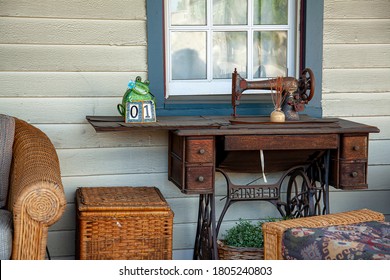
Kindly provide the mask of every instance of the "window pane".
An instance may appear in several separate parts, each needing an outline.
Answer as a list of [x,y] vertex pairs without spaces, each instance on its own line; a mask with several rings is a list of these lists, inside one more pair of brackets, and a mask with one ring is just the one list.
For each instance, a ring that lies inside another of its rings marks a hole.
[[275,25],[273,24],[282,25],[288,25],[288,0],[254,0],[254,24],[257,25],[264,24]]
[[170,5],[171,25],[206,25],[206,0],[170,0]]
[[287,31],[262,31],[260,32],[254,32],[253,58],[254,72],[254,78],[272,77],[283,76],[287,76]]
[[206,32],[171,32],[171,56],[172,80],[206,79]]
[[247,25],[247,0],[213,0],[213,25],[237,25],[242,24]]
[[235,67],[237,70],[243,77],[246,77],[247,67],[247,32],[213,32],[213,79],[227,79],[231,78],[231,74],[234,70]]

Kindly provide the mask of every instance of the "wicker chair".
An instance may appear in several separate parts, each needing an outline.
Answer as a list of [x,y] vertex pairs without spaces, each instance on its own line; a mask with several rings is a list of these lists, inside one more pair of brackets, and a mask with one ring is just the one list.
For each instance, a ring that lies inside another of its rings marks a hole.
[[263,228],[264,244],[264,260],[283,260],[282,251],[282,242],[284,232],[288,229],[300,227],[317,228],[339,225],[347,225],[357,223],[373,221],[384,221],[384,214],[367,209],[363,209],[359,210],[355,210],[351,211],[325,215],[300,218],[273,222],[264,223],[262,227]]
[[48,233],[48,227],[60,219],[65,209],[66,201],[61,179],[59,163],[55,148],[47,136],[37,128],[21,120],[15,118],[15,133],[13,146],[12,163],[10,172],[9,193],[7,204],[8,210],[12,212],[13,218],[13,226],[12,259],[26,259],[30,260],[39,259],[45,259]]

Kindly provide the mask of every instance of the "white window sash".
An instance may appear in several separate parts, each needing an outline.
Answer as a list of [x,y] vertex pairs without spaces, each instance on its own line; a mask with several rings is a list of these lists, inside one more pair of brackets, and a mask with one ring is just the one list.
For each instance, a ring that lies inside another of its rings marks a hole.
[[[296,34],[298,34],[297,27],[298,18],[297,7],[299,1],[293,0],[288,0],[288,25],[268,25],[254,26],[252,18],[253,16],[253,7],[252,0],[248,0],[248,14],[249,26],[211,26],[212,8],[212,1],[208,1],[207,12],[207,25],[203,26],[177,26],[171,27],[169,13],[169,1],[165,1],[165,54],[166,98],[177,96],[195,95],[199,96],[218,95],[222,95],[231,94],[231,79],[212,79],[213,64],[212,57],[212,31],[247,31],[248,40],[247,53],[247,73],[248,77],[253,77],[253,49],[252,44],[254,31],[287,31],[287,68],[288,76],[296,76],[296,68],[297,57],[299,53],[296,49],[299,41]],[[203,31],[207,32],[207,79],[203,80],[172,80],[171,75],[171,64],[170,35],[172,31]]]

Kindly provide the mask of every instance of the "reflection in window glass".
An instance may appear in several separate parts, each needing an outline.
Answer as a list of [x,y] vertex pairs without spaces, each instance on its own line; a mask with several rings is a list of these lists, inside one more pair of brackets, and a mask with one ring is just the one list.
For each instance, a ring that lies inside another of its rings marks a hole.
[[172,80],[182,80],[205,79],[207,78],[206,69],[206,32],[171,32],[171,58]]
[[254,65],[253,74],[253,78],[277,77],[278,76],[287,76],[287,31],[260,31],[258,32],[254,32],[253,59],[253,67]]
[[264,25],[288,25],[288,0],[254,0],[254,24],[257,25],[263,24]]
[[206,0],[170,0],[170,5],[171,25],[206,25]]
[[213,25],[237,25],[242,24],[247,25],[247,6],[248,8],[247,0],[213,0]]
[[164,0],[165,20],[165,40],[166,90],[166,96],[201,95],[228,94],[231,90],[231,75],[235,68],[243,78],[251,80],[270,78],[281,76],[294,76],[296,67],[296,30],[297,0]]
[[236,67],[237,71],[244,77],[246,77],[247,67],[247,48],[246,44],[247,40],[247,32],[213,32],[213,78],[218,79],[227,79],[231,78],[231,74]]

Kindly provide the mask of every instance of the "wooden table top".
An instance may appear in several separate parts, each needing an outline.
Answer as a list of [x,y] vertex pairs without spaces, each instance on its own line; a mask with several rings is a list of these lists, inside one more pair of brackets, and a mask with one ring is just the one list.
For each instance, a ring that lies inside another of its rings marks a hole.
[[221,116],[163,116],[157,117],[157,122],[143,123],[125,123],[123,117],[119,116],[87,116],[86,118],[97,132],[120,131],[127,131],[135,129],[152,129],[175,130],[177,134],[182,136],[199,135],[233,135],[238,134],[242,135],[249,134],[313,134],[336,133],[379,133],[379,128],[338,118],[313,118],[306,115],[300,115],[300,121],[288,121],[281,123],[276,123],[270,122],[268,116],[248,116],[243,117]]

